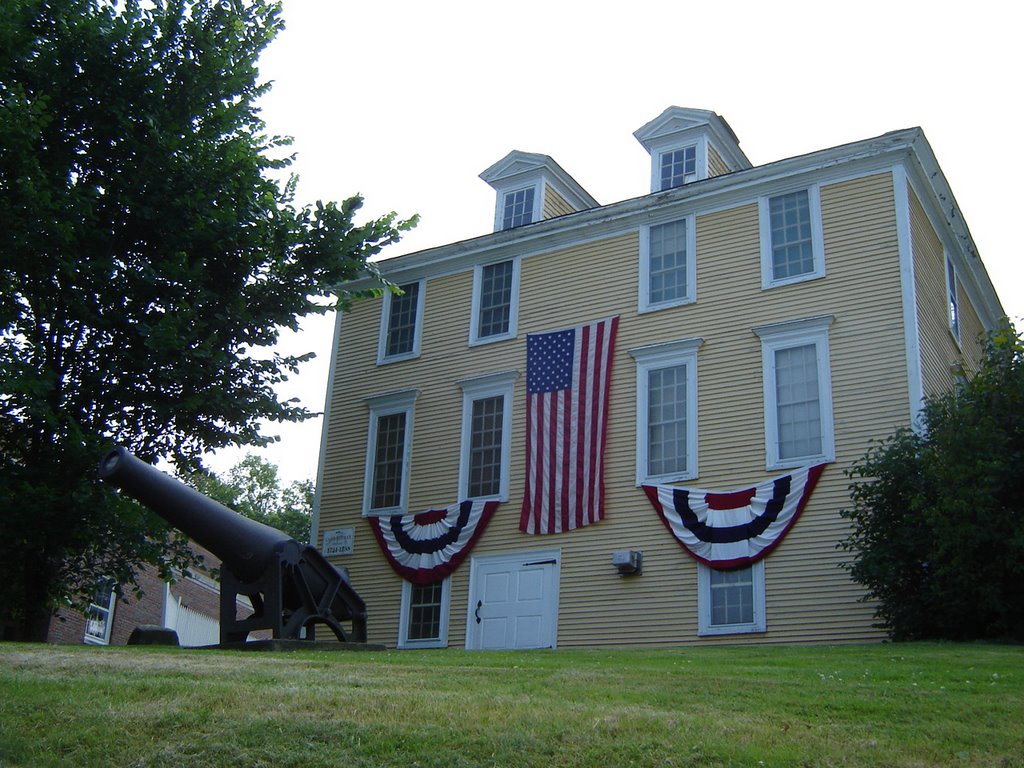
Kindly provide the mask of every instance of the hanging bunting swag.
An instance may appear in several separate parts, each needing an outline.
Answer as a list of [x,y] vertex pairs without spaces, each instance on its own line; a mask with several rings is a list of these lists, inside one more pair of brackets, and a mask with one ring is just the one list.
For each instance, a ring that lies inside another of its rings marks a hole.
[[810,496],[825,466],[821,464],[803,468],[748,489],[729,492],[714,492],[701,489],[662,485],[642,487],[666,527],[691,556],[710,567],[723,570],[747,566],[766,556],[777,546],[798,518]]
[[455,571],[469,553],[486,528],[498,505],[499,501],[477,501],[467,500],[442,509],[432,509],[423,513],[369,518],[369,522],[380,547],[393,568],[401,577],[415,584],[425,585],[441,580]]

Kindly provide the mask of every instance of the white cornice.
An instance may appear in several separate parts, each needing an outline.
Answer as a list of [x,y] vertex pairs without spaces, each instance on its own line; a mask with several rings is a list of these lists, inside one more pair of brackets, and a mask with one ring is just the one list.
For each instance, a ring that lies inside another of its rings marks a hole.
[[[671,106],[667,108],[657,117],[635,131],[633,135],[648,151],[660,140],[708,124],[719,116],[712,111]],[[734,135],[733,140],[738,143]]]
[[[542,253],[635,230],[653,218],[662,218],[676,208],[682,213],[701,214],[757,201],[758,197],[795,184],[832,182],[903,166],[930,209],[941,215],[990,317],[1002,316],[1001,308],[952,192],[920,127],[889,132],[880,136],[786,159],[671,189],[507,230],[375,262],[382,276],[397,283],[465,271],[476,265]],[[370,275],[345,286],[349,291],[375,287],[377,283]]]
[[564,198],[580,211],[601,206],[583,187],[550,156],[536,153],[530,153],[514,150],[481,173],[479,177],[500,193],[514,188],[520,185],[534,182],[542,177],[550,181]]
[[739,147],[739,139],[724,118],[709,110],[692,109],[673,106],[666,109],[656,118],[635,131],[634,136],[652,156],[658,151],[680,144],[701,135],[706,135],[712,144],[733,171],[752,168],[750,161]]

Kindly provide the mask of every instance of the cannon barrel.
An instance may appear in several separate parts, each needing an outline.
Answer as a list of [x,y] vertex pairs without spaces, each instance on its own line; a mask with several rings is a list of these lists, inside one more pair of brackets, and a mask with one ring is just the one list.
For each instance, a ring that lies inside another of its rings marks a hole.
[[274,562],[297,563],[304,547],[281,531],[245,517],[233,511],[139,459],[123,448],[116,448],[107,453],[100,463],[99,472],[100,476],[157,513],[173,526],[211,552],[242,581],[256,581]]
[[[335,568],[315,547],[301,544],[279,530],[244,517],[140,460],[121,447],[108,452],[100,462],[99,475],[163,517],[167,521],[218,557],[223,563],[220,594],[220,635],[222,644],[245,642],[252,631],[271,630],[274,638],[315,640],[315,624],[326,624],[341,642],[366,643],[366,604],[350,585],[347,570]],[[254,610],[250,616],[238,617],[238,602],[246,597]],[[351,621],[350,634],[341,625],[341,621]]]

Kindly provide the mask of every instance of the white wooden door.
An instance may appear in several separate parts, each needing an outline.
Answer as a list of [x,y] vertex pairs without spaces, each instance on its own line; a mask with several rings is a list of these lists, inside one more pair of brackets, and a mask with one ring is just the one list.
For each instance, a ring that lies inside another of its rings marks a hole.
[[556,549],[532,552],[476,557],[472,560],[470,580],[470,599],[466,647],[470,649],[522,649],[554,647],[556,643],[560,554]]

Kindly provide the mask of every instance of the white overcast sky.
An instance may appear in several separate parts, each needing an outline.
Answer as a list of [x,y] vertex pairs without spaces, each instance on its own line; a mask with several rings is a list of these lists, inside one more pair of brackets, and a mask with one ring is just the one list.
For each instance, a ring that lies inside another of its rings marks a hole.
[[[1020,325],[1024,310],[1020,193],[1023,59],[1017,10],[1011,2],[789,2],[698,2],[521,0],[515,3],[375,0],[360,3],[319,0],[284,0],[285,28],[261,59],[261,78],[275,83],[262,108],[270,133],[294,136],[300,204],[363,195],[367,216],[421,214],[420,226],[383,255],[394,256],[489,233],[493,227],[494,192],[477,175],[513,149],[550,155],[603,205],[649,192],[649,157],[631,133],[671,105],[713,110],[728,121],[754,166],[914,126],[922,127],[951,186],[1007,313]],[[288,345],[296,351],[315,351],[318,357],[280,391],[319,412],[324,405],[333,319],[319,318]],[[320,437],[320,419],[298,427],[270,425],[282,442],[258,453],[279,466],[284,481],[315,477]],[[244,453],[224,452],[210,463],[222,472]]]

